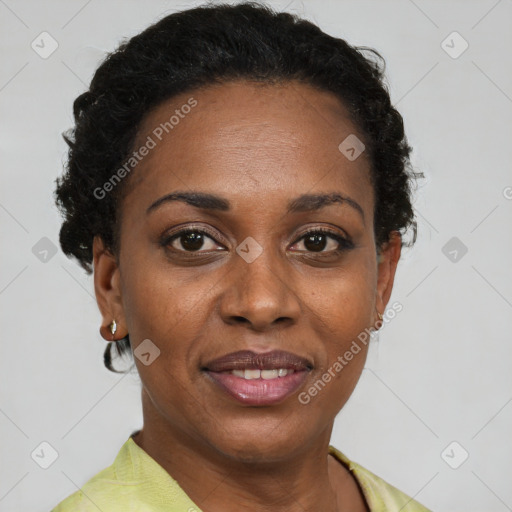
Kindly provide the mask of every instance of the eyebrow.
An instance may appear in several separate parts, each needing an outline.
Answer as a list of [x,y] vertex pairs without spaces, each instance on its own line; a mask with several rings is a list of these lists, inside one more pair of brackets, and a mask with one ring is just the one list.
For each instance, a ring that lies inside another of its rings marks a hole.
[[[150,213],[165,203],[176,201],[180,201],[200,209],[206,210],[229,211],[231,207],[231,203],[223,197],[208,193],[196,192],[177,191],[166,195],[157,200],[149,206],[146,213]],[[365,219],[364,212],[361,206],[354,200],[348,196],[337,193],[330,193],[328,194],[304,194],[288,202],[287,209],[287,214],[293,213],[317,211],[331,204],[346,204],[359,212],[364,222]]]

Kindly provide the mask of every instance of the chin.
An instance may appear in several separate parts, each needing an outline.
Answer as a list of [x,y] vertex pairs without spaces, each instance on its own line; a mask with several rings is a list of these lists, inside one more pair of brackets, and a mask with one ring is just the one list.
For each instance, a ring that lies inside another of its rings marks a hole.
[[290,454],[301,450],[305,444],[304,440],[308,437],[306,433],[293,430],[287,430],[274,424],[268,430],[255,425],[247,429],[242,429],[238,428],[234,433],[232,429],[227,428],[222,433],[222,439],[210,439],[208,443],[223,455],[240,462],[249,463],[271,463],[288,458]]

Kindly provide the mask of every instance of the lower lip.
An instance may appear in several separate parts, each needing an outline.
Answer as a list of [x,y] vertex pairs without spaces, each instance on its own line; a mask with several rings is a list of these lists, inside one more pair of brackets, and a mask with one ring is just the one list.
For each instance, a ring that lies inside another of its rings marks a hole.
[[225,391],[240,402],[249,405],[271,405],[279,403],[292,394],[303,384],[309,371],[296,371],[292,374],[272,379],[245,379],[234,375],[230,373],[205,371],[224,391]]

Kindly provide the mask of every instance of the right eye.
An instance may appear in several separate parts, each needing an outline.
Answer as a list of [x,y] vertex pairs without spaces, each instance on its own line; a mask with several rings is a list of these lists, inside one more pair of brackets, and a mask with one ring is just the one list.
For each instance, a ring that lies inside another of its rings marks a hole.
[[[205,243],[207,246],[209,239],[212,243],[214,240],[211,234],[203,228],[195,228],[187,227],[176,232],[170,235],[164,236],[161,242],[162,246],[167,247],[174,251],[187,253],[188,252],[195,253],[204,248]],[[205,252],[215,250],[215,244],[210,243],[210,247],[207,247]]]

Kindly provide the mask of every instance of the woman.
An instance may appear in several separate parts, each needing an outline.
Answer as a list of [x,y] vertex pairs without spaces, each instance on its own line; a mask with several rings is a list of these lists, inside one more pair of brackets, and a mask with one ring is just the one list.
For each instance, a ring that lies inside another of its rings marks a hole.
[[60,232],[61,249],[94,275],[95,292],[103,320],[100,331],[107,343],[105,365],[114,372],[111,347],[120,355],[131,352],[141,380],[144,423],[122,446],[114,462],[57,506],[54,511],[285,511],[427,511],[424,507],[329,445],[334,419],[351,394],[361,374],[367,353],[367,333],[380,327],[389,300],[406,228],[415,226],[410,194],[414,174],[410,169],[408,146],[400,114],[391,106],[380,65],[342,40],[329,36],[310,22],[251,3],[199,7],[171,14],[122,45],[100,65],[88,90],[74,101],[75,129],[67,139],[70,149],[67,172],[57,181],[56,200],[65,218]]

